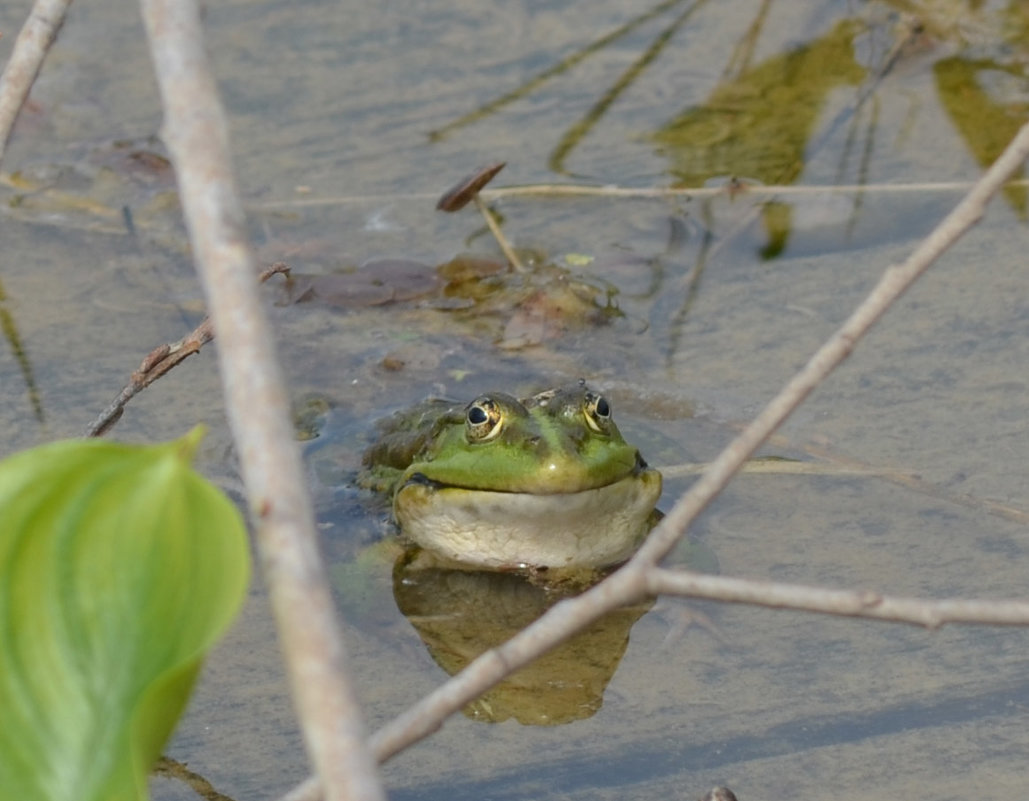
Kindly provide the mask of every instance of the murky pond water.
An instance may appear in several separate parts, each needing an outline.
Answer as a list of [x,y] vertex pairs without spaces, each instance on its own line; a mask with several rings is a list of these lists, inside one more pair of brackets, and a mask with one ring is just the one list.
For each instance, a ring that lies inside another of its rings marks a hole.
[[[889,264],[899,261],[960,196],[953,188],[920,185],[974,180],[1027,116],[1027,26],[1020,4],[906,3],[582,2],[329,4],[246,1],[209,5],[210,44],[232,122],[237,167],[261,260],[286,260],[303,276],[348,275],[307,303],[268,303],[294,396],[331,398],[332,450],[313,449],[309,462],[331,568],[339,578],[383,529],[383,511],[349,484],[375,419],[429,395],[469,398],[490,387],[521,393],[584,376],[611,398],[621,429],[656,466],[708,460],[831,332]],[[712,625],[682,629],[682,607],[663,601],[612,639],[585,714],[545,727],[460,717],[383,768],[392,798],[688,798],[726,782],[743,798],[1008,797],[1025,785],[1026,632],[961,627],[936,631],[743,608],[698,605]],[[833,464],[824,454],[921,477],[919,483],[850,475],[744,475],[713,505],[693,532],[729,574],[930,596],[1013,596],[1023,593],[1029,531],[994,508],[1029,508],[1029,294],[1024,269],[1025,189],[1012,188],[994,202],[982,223],[914,288],[765,451]],[[0,359],[2,452],[81,432],[152,346],[182,337],[204,313],[155,143],[160,118],[139,22],[126,5],[92,0],[75,6],[5,160],[1,310],[6,346]],[[240,621],[213,657],[169,753],[232,798],[275,797],[307,774],[259,581]],[[367,584],[340,597],[354,672],[370,728],[382,725],[444,679],[443,663],[398,609],[389,559],[369,560]],[[835,194],[762,196],[736,191],[701,197],[505,195],[498,204],[505,230],[532,269],[523,277],[496,270],[499,252],[472,208],[449,215],[433,210],[439,193],[475,166],[506,159],[494,186],[552,182],[651,188],[728,182],[860,187]],[[134,400],[114,434],[129,441],[165,439],[208,422],[202,469],[233,492],[239,488],[210,348]],[[179,781],[155,779],[155,799],[194,798]],[[5,56],[22,10],[0,9]],[[689,481],[666,481],[665,507]]]

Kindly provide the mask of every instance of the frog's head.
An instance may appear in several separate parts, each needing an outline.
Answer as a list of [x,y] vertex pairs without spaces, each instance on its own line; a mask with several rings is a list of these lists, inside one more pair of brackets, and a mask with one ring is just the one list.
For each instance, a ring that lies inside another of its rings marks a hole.
[[520,493],[547,494],[569,493],[608,485],[646,467],[636,449],[625,442],[612,419],[610,405],[604,397],[584,386],[546,391],[523,402],[500,392],[481,395],[466,406],[460,419],[454,414],[440,419],[426,455],[406,469],[405,480],[419,473],[426,480],[447,487]]
[[582,384],[542,392],[524,401],[499,392],[485,394],[437,420],[425,451],[406,469],[394,499],[396,519],[411,539],[462,560],[495,566],[520,564],[602,566],[627,558],[645,534],[661,488],[661,474],[647,466],[636,448],[626,443],[613,420],[611,406],[603,396]]

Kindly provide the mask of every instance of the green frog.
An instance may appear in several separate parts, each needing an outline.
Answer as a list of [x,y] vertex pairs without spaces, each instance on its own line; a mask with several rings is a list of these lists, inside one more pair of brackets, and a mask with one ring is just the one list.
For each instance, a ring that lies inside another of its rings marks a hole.
[[544,391],[522,400],[501,392],[484,393],[466,405],[430,400],[383,423],[381,439],[364,454],[364,484],[392,493],[394,516],[403,534],[411,541],[450,560],[489,569],[560,568],[600,568],[623,562],[635,551],[659,515],[654,509],[661,492],[662,474],[647,465],[636,448],[625,441],[614,422],[610,402],[581,381],[573,385]]

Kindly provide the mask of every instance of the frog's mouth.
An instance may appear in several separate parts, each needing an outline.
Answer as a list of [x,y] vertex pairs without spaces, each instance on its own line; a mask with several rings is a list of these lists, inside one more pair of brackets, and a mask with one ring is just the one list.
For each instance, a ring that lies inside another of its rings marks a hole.
[[562,567],[602,567],[624,561],[634,552],[651,528],[651,517],[661,491],[661,474],[644,466],[607,485],[568,492],[551,494],[473,489],[449,486],[415,473],[398,491],[394,499],[394,513],[403,534],[413,542],[457,561],[495,569],[531,566]]
[[461,490],[469,492],[484,492],[517,495],[522,494],[542,496],[572,496],[579,493],[611,486],[627,479],[636,478],[645,473],[656,473],[656,470],[652,470],[637,450],[634,464],[630,470],[614,479],[601,484],[586,483],[572,490],[548,488],[546,484],[535,485],[530,488],[509,489],[486,486],[454,483],[433,479],[421,472],[415,472],[408,476],[398,490],[398,493],[410,485],[418,485],[435,490]]

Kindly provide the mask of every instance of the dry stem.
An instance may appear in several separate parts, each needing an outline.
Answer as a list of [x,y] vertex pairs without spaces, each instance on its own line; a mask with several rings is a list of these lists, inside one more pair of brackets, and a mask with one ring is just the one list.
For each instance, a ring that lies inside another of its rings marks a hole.
[[243,215],[231,170],[226,122],[207,63],[198,8],[189,0],[142,0],[142,7],[165,114],[164,138],[175,165],[186,221],[219,342],[220,365],[229,417],[238,450],[263,564],[306,746],[328,798],[382,800],[385,796],[368,750],[356,700],[346,678],[344,651],[331,595],[317,550],[312,510],[301,481],[303,472],[287,413],[288,403],[268,326],[260,308],[252,256],[245,236]]
[[[199,352],[202,347],[214,338],[214,331],[209,317],[205,317],[199,325],[185,337],[174,343],[163,344],[153,349],[142,361],[140,367],[131,374],[129,382],[112,401],[87,428],[86,436],[97,437],[105,435],[121,417],[126,405],[134,397],[191,355]],[[259,280],[262,284],[273,275],[290,271],[287,264],[279,262],[260,274]]]
[[503,232],[479,194],[474,195],[473,201],[485,221],[488,228],[504,254],[515,270],[521,273],[525,273],[526,269],[512,248]]
[[0,78],[0,160],[2,160],[15,120],[26,99],[47,52],[62,24],[71,0],[36,0],[28,19],[19,33],[9,60]]
[[[508,197],[581,197],[655,199],[670,198],[707,198],[722,195],[737,197],[741,195],[759,198],[770,198],[790,196],[816,196],[830,194],[922,194],[930,192],[947,193],[966,192],[974,186],[974,182],[960,181],[942,182],[844,184],[836,185],[771,185],[740,183],[706,187],[622,187],[614,185],[592,185],[543,183],[485,189],[480,192],[480,197],[486,202]],[[424,201],[434,200],[438,196],[433,192],[413,193],[316,197],[262,201],[248,204],[248,209],[261,210],[334,206],[403,200]],[[1017,179],[1007,182],[1008,187],[1029,187],[1029,179]]]
[[669,594],[687,597],[757,605],[834,615],[906,622],[932,629],[947,623],[979,623],[999,625],[1029,625],[1029,600],[995,600],[991,601],[952,599],[938,601],[882,595],[872,591],[837,590],[748,579],[706,575],[683,570],[673,570],[654,567],[646,572],[647,587],[651,595]]
[[[833,194],[896,194],[936,192],[966,192],[975,186],[971,181],[942,182],[849,184],[827,185],[772,185],[732,182],[724,186],[690,187],[623,187],[612,185],[592,185],[543,183],[485,189],[481,194],[485,202],[507,197],[533,196],[556,197],[645,198],[703,198],[727,195],[734,197],[748,195],[760,198]],[[358,198],[296,200],[297,204],[327,204],[352,201]],[[1007,183],[1011,186],[1029,186],[1029,179],[1016,179]]]

